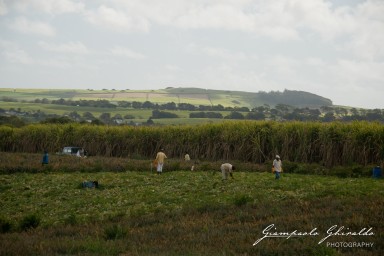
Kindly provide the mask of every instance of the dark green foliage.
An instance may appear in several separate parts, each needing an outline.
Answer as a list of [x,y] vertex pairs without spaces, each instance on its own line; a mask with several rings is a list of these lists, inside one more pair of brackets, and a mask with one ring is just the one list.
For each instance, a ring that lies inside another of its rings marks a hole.
[[106,240],[113,240],[125,238],[127,236],[128,232],[122,225],[118,224],[114,224],[104,229],[104,236]]
[[65,116],[61,116],[63,117],[52,117],[48,118],[43,121],[40,122],[44,124],[50,124],[48,123],[55,124],[65,124],[72,123],[75,121],[69,117]]
[[153,119],[166,118],[178,118],[178,115],[173,113],[168,112],[164,111],[154,110],[153,109],[152,114],[151,118]]
[[268,102],[269,105],[273,105],[282,104],[294,106],[332,106],[332,101],[326,98],[310,93],[302,91],[284,90],[284,92],[277,92],[279,91],[273,92],[273,91],[268,93],[264,92],[259,92],[259,99],[264,100],[262,101]]
[[232,112],[228,115],[223,118],[228,119],[240,119],[238,120],[244,119],[244,115],[242,113],[235,111]]
[[[76,225],[78,222],[76,215],[74,213],[70,213],[72,214],[69,214],[67,218],[64,220],[65,224],[72,225]],[[79,188],[82,188],[80,183]]]
[[234,200],[234,204],[239,207],[247,204],[247,203],[252,201],[252,198],[248,195],[238,195]]
[[216,118],[220,119],[223,118],[222,114],[217,112],[191,112],[189,115],[190,118]]
[[4,218],[1,218],[0,216],[0,233],[6,233],[11,231],[13,226],[12,224],[13,223],[8,220]]
[[0,116],[0,125],[8,125],[14,127],[21,127],[25,125],[27,124],[20,118],[16,116],[12,116],[8,117],[9,116]]
[[58,100],[53,100],[52,99],[51,104],[65,105],[72,106],[80,106],[93,107],[110,108],[114,108],[118,107],[116,105],[111,103],[107,100],[75,100],[77,101],[70,100],[66,100],[62,98]]
[[19,228],[24,231],[31,229],[34,229],[38,227],[40,223],[40,217],[35,214],[31,214],[26,216],[20,221]]
[[[297,171],[299,167],[298,163],[296,163],[288,161],[284,161],[283,166],[283,172],[286,173],[293,173],[297,172]],[[272,163],[271,161],[271,165],[272,167]]]

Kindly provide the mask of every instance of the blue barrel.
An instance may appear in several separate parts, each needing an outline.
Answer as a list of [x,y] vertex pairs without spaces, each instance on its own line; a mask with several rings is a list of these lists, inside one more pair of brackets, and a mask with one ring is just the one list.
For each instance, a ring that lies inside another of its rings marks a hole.
[[382,176],[382,172],[380,167],[378,166],[377,166],[373,168],[373,178],[381,178]]

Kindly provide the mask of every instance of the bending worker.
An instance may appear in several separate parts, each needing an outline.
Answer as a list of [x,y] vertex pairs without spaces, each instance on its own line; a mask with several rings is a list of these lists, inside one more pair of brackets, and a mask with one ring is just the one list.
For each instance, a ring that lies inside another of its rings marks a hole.
[[225,163],[221,165],[222,178],[223,180],[227,179],[228,174],[233,178],[234,178],[232,173],[235,169],[235,166],[229,163]]

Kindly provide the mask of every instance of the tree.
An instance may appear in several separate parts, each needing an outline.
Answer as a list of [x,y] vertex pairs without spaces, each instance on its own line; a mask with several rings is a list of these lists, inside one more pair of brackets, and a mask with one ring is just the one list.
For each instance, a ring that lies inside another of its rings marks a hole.
[[101,121],[107,124],[110,123],[111,119],[111,117],[110,113],[102,113],[99,117]]
[[152,113],[152,117],[151,117],[152,119],[165,118],[178,118],[178,115],[177,115],[173,113],[162,111],[157,110],[153,110]]
[[58,100],[52,100],[51,104],[66,105],[66,103],[65,99],[61,98]]
[[333,112],[327,112],[322,119],[324,122],[331,122],[335,120],[335,116],[334,116]]
[[97,119],[93,119],[95,120],[92,120],[91,124],[96,125],[104,125],[104,124],[101,120]]
[[244,119],[244,115],[238,112],[234,111],[232,112],[228,115],[223,118],[227,119]]
[[145,101],[142,105],[142,108],[149,109],[153,109],[155,105],[149,101]]
[[57,124],[62,124],[73,123],[74,121],[70,118],[67,116],[63,116],[59,117],[53,117],[47,118],[43,121],[40,122],[46,124],[50,123]]
[[132,114],[128,114],[123,117],[126,119],[135,119],[135,116],[131,115]]
[[41,101],[41,103],[45,104],[49,104],[50,102],[47,98],[43,98]]
[[138,109],[142,108],[142,103],[140,102],[134,101],[133,103],[132,101],[132,106],[134,109]]
[[211,118],[222,119],[223,117],[221,113],[215,112],[207,112],[206,115],[207,118]]
[[5,116],[0,116],[0,125],[9,125],[13,127],[21,127],[25,125],[25,122],[23,120],[16,116],[9,116],[11,117]]
[[383,116],[380,109],[373,109],[375,110],[370,110],[366,115],[366,120],[371,121],[381,121],[383,118]]
[[248,107],[235,107],[234,110],[238,112],[249,112],[250,111]]
[[293,109],[293,107],[289,105],[285,104],[277,104],[275,107],[275,109],[279,111],[281,116],[282,115],[283,115],[287,113],[291,110]]
[[193,112],[189,114],[189,118],[206,118],[206,116],[205,112]]
[[214,118],[219,119],[223,118],[222,114],[217,112],[192,112],[194,113],[190,113],[189,117],[192,118]]
[[146,121],[146,125],[154,125],[154,120],[153,122],[152,118],[150,118]]
[[73,120],[78,121],[81,119],[80,113],[79,115],[76,111],[71,112],[69,114],[69,118],[70,116]]
[[176,110],[177,108],[175,103],[174,102],[171,102],[163,104],[159,107],[161,107],[161,109],[172,110]]
[[118,105],[119,107],[128,108],[132,107],[132,103],[127,101],[118,101]]
[[90,112],[84,112],[83,114],[83,118],[87,120],[94,120],[95,119],[94,115]]
[[181,110],[185,110],[192,111],[196,110],[196,107],[194,105],[187,103],[179,103],[178,105],[178,109]]
[[307,112],[307,120],[315,121],[318,120],[321,113],[319,109],[309,109]]
[[256,112],[250,112],[248,113],[247,114],[245,118],[247,119],[256,120],[263,120],[265,119],[265,115],[264,113]]
[[224,111],[224,109],[225,109],[223,105],[219,104],[217,105],[212,107],[212,110],[217,111]]

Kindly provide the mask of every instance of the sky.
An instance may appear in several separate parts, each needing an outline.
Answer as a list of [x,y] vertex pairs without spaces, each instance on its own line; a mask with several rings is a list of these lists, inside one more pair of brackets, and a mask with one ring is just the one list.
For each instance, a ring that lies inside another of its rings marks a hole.
[[0,88],[42,88],[139,90],[158,89],[169,87],[192,87],[250,92],[296,90],[310,92],[330,99],[336,105],[373,109],[384,109],[384,0],[91,0],[0,0]]

